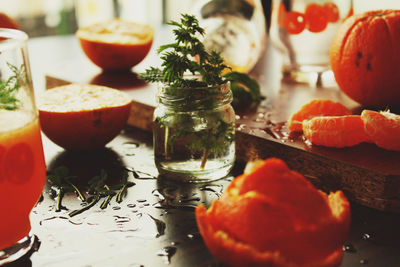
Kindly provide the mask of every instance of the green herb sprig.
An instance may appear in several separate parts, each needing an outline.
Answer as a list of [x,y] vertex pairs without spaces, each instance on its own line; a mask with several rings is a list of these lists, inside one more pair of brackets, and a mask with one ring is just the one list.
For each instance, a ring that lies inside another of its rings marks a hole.
[[135,183],[128,181],[128,174],[125,170],[122,177],[122,182],[118,184],[110,186],[106,184],[108,176],[107,172],[102,169],[99,175],[92,177],[88,182],[87,194],[91,197],[87,197],[70,181],[73,179],[78,177],[74,176],[69,176],[69,171],[67,167],[61,166],[54,169],[54,174],[47,176],[52,185],[51,188],[55,194],[56,206],[55,210],[58,212],[66,208],[62,206],[62,199],[65,193],[70,192],[75,192],[80,200],[86,205],[79,209],[69,213],[70,218],[71,217],[75,216],[91,208],[99,201],[103,198],[105,198],[99,208],[103,209],[107,208],[113,196],[117,195],[116,202],[121,203],[129,187],[135,185]]
[[[199,23],[195,16],[183,14],[180,23],[172,21],[167,24],[177,27],[173,30],[176,42],[160,46],[157,51],[161,55],[160,57],[163,61],[161,69],[153,67],[146,70],[140,77],[150,82],[160,82],[165,83],[172,87],[202,87],[216,85],[225,83],[226,81],[222,76],[222,70],[229,68],[224,62],[220,54],[214,51],[208,53],[203,44],[197,36],[204,36],[204,29],[199,26]],[[190,78],[183,77],[189,72],[194,75],[199,75],[200,79]]]
[[[219,52],[214,51],[208,52],[199,37],[204,36],[205,30],[199,26],[199,22],[194,15],[183,14],[180,23],[172,21],[167,24],[177,27],[173,30],[175,37],[175,42],[173,43],[162,45],[157,50],[162,61],[161,68],[151,67],[146,69],[144,73],[140,74],[141,78],[149,82],[159,82],[167,84],[171,87],[203,87],[219,85],[230,81],[234,99],[234,105],[239,107],[248,106],[263,99],[260,93],[260,87],[257,81],[245,73],[241,73],[233,71],[225,63]],[[196,75],[200,78],[185,78],[185,75],[190,73]],[[245,101],[239,101],[242,100],[245,95]]]
[[56,197],[56,205],[55,209],[57,213],[63,209],[62,203],[62,199],[64,195],[65,192],[75,192],[80,200],[83,202],[86,201],[86,198],[81,192],[71,181],[71,179],[76,178],[76,176],[69,176],[69,169],[63,166],[62,166],[55,168],[54,173],[53,175],[49,175],[47,178],[52,184],[52,189],[55,193]]
[[24,65],[21,65],[19,68],[7,62],[7,65],[11,70],[13,74],[6,80],[0,80],[0,109],[10,110],[14,110],[18,108],[19,104],[19,100],[17,99],[16,94],[21,85],[21,83],[26,82],[26,71]]

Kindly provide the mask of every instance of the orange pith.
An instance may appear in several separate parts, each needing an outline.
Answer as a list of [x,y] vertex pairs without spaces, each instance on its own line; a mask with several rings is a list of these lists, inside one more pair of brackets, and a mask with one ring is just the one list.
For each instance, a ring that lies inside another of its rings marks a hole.
[[140,63],[146,56],[149,52],[153,42],[154,34],[153,29],[148,25],[144,25],[119,19],[112,19],[112,20],[92,25],[78,29],[76,35],[80,42],[82,49],[91,61],[103,69],[108,70],[117,70],[128,69]]
[[102,147],[114,138],[123,128],[129,116],[132,101],[128,95],[117,90],[102,86],[70,84],[45,91],[38,99],[38,105],[40,122],[42,130],[51,141],[66,149],[83,150],[98,148]]
[[345,107],[345,106],[338,102],[333,101],[328,99],[314,99],[305,104],[296,112],[292,115],[288,121],[288,127],[290,131],[301,132],[302,130],[302,123],[304,120],[308,120],[314,117],[319,116],[332,116],[351,115],[351,111]]
[[214,201],[208,211],[202,204],[196,208],[196,216],[199,229],[207,246],[214,255],[223,262],[233,266],[339,266],[343,254],[341,247],[346,239],[350,220],[350,211],[349,204],[341,191],[327,195],[316,189],[300,174],[289,169],[284,162],[278,159],[271,158],[263,162],[249,172],[237,177],[227,188],[220,200]]
[[400,151],[400,115],[394,114],[388,111],[384,111],[378,112],[370,110],[365,110],[361,113],[361,117],[364,122],[365,131],[370,137],[374,143],[378,146],[389,150],[393,150]]
[[353,146],[363,142],[370,142],[371,140],[364,130],[364,125],[363,121],[359,115],[347,115],[345,116],[335,116],[315,117],[309,120],[303,122],[303,135],[313,144],[331,147],[335,147],[339,148],[344,147]]

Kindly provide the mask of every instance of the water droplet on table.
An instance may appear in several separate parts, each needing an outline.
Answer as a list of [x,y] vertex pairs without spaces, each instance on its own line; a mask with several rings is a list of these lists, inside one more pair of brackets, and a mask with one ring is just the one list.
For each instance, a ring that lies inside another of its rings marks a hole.
[[177,248],[173,246],[167,246],[157,252],[157,256],[165,257],[165,260],[167,264],[170,264],[172,256],[176,253]]
[[344,245],[343,245],[342,249],[344,252],[353,253],[357,252],[357,251],[353,245],[354,244],[349,243]]
[[166,224],[162,221],[158,219],[155,218],[149,214],[147,215],[153,220],[156,225],[157,233],[156,238],[160,237],[160,236],[164,235],[166,227]]

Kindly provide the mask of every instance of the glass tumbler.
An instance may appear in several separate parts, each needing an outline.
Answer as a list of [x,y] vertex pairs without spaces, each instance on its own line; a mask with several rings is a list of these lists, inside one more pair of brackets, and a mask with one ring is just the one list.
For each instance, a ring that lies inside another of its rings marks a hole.
[[340,24],[352,11],[352,4],[351,0],[273,0],[270,35],[271,40],[273,44],[284,56],[282,70],[284,78],[299,82],[310,82],[310,76],[316,74],[320,77],[325,72],[330,71],[329,57],[330,47],[334,36]]
[[31,228],[29,216],[32,209],[40,197],[46,178],[46,170],[37,110],[35,105],[31,75],[27,51],[27,44],[28,36],[22,31],[7,29],[0,29],[0,211],[1,215],[0,222],[0,265],[14,261],[29,251],[34,242],[34,237],[31,233]]

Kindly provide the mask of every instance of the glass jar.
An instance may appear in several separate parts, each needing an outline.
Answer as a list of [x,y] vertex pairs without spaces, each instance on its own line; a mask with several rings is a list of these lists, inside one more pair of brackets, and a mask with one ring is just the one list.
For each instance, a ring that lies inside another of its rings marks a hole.
[[188,182],[204,182],[218,179],[227,175],[232,168],[235,160],[235,113],[231,105],[232,99],[232,94],[229,83],[212,87],[190,88],[179,88],[160,85],[157,98],[158,105],[154,112],[154,126],[153,130],[154,142],[155,162],[161,177]]

